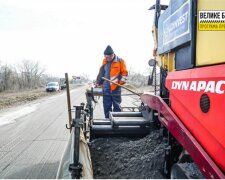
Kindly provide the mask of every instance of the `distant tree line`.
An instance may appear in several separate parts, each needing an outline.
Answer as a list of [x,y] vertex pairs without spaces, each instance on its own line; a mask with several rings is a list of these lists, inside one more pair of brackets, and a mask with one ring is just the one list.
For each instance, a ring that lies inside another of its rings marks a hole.
[[[35,89],[41,87],[45,87],[46,84],[51,81],[58,81],[59,83],[60,78],[45,74],[45,70],[39,62],[30,60],[24,60],[19,63],[20,64],[14,65],[4,64],[0,62],[0,92],[7,91],[16,91],[28,89]],[[129,68],[128,83],[137,87],[140,86],[144,86],[148,85],[148,82],[149,76],[146,75],[146,76],[141,73],[136,72]],[[90,81],[90,79],[89,74],[87,74],[83,73],[80,77],[80,81],[85,83],[86,82]],[[147,68],[147,74],[151,75],[152,73],[152,68]],[[157,85],[159,82],[159,75],[157,72]]]
[[43,87],[49,81],[57,81],[60,79],[49,75],[44,74],[45,70],[40,64],[41,63],[29,60],[23,60],[22,62],[16,65],[14,65],[2,64],[0,61],[0,92],[12,90],[13,91],[29,89],[34,89],[39,87]]

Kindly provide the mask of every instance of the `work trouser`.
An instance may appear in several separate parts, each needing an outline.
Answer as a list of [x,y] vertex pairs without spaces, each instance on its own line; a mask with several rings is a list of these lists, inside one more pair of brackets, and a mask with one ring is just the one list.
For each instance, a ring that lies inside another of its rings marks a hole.
[[121,112],[121,107],[120,105],[122,100],[121,97],[121,87],[117,87],[114,91],[111,92],[110,88],[103,88],[103,103],[105,118],[109,118],[109,114],[110,110],[112,113],[112,104],[113,106],[113,112]]

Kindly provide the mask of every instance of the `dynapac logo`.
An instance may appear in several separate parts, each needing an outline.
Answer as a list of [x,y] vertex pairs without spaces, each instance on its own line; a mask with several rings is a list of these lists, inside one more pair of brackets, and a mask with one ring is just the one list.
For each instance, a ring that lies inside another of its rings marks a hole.
[[[200,91],[214,93],[220,94],[224,94],[225,86],[224,87],[223,85],[225,85],[225,81],[224,80],[220,80],[220,81],[187,81],[174,81],[173,80],[171,89],[183,90],[192,91]],[[222,89],[222,85],[223,87]]]

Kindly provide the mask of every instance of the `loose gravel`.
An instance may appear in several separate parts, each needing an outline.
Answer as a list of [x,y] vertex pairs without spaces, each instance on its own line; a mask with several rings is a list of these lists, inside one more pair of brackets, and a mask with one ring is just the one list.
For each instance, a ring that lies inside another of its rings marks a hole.
[[145,137],[140,139],[122,138],[100,138],[93,140],[90,144],[90,149],[93,167],[94,173],[94,178],[101,179],[101,178],[108,179],[118,179],[116,178],[129,179],[163,179],[167,178],[163,175],[164,150],[165,144],[159,136],[158,130],[155,130]]

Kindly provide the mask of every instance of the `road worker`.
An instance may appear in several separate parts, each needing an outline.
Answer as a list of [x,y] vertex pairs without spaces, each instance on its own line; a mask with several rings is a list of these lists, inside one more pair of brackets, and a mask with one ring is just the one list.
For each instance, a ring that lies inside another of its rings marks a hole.
[[121,89],[122,88],[117,85],[107,81],[105,81],[101,78],[104,77],[112,81],[121,85],[125,84],[127,77],[128,73],[126,68],[125,61],[121,58],[116,55],[110,45],[108,45],[105,50],[104,53],[104,57],[102,65],[100,68],[99,73],[97,77],[96,84],[97,86],[101,86],[103,89],[103,103],[105,118],[109,118],[109,114],[110,110],[112,113],[112,105],[113,107],[113,112],[119,112],[122,110],[121,109],[120,105],[122,100],[121,97]]

